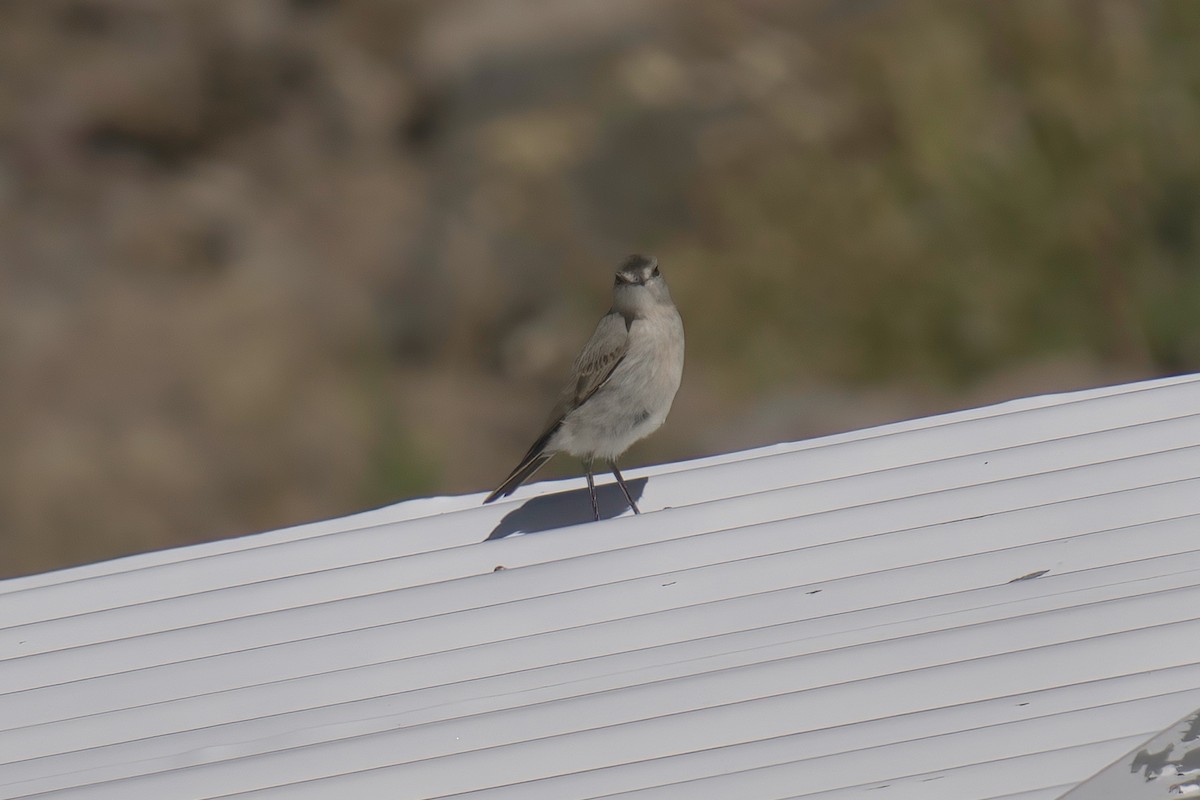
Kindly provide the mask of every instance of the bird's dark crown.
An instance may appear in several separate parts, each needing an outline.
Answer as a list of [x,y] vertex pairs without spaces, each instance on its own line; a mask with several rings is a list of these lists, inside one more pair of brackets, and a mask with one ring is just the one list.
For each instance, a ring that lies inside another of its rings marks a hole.
[[627,257],[616,274],[616,285],[633,284],[642,285],[660,274],[656,258],[634,254]]

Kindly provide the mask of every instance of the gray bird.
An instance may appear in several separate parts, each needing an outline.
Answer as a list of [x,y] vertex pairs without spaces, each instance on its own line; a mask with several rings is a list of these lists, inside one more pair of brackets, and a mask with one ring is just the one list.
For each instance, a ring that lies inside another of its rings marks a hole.
[[681,320],[655,259],[631,254],[616,272],[612,306],[573,363],[569,380],[551,414],[549,424],[504,482],[484,500],[486,504],[515,491],[557,452],[564,451],[583,459],[594,518],[600,518],[593,476],[593,462],[598,459],[607,463],[634,513],[641,513],[627,487],[615,460],[634,443],[658,429],[667,416],[681,381],[684,356],[684,333]]

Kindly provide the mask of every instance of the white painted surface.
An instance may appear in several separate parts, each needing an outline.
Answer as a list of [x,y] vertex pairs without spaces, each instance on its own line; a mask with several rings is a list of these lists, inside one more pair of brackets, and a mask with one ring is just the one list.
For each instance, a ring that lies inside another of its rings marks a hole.
[[[1059,796],[1200,704],[1200,377],[1188,377],[1033,399],[864,431],[625,473],[641,490],[642,514],[592,522],[581,480],[537,484],[484,508],[479,495],[413,501],[339,520],[0,582],[0,798],[544,798],[879,798],[1048,800]],[[608,485],[601,503],[617,514],[619,493]]]

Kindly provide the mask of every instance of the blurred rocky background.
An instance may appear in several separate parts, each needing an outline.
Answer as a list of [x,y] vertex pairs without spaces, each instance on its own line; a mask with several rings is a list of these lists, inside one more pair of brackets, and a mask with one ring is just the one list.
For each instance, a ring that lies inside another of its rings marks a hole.
[[[633,250],[658,255],[686,320],[689,351],[684,384],[668,425],[625,458],[628,466],[806,437],[1020,396],[1200,369],[1200,3],[1036,0],[965,4],[854,0],[7,0],[0,2],[0,575],[12,575],[334,516],[419,495],[491,489],[537,434],[568,362],[607,305],[613,265]],[[546,475],[578,471],[567,458]]]

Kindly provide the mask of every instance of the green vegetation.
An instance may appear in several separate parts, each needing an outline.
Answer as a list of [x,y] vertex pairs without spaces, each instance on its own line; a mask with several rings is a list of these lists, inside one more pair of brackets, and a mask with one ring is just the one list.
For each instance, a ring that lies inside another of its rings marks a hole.
[[[744,320],[747,335],[724,335],[703,345],[756,372],[758,388],[777,379],[781,364],[855,382],[926,379],[961,387],[1018,361],[1053,353],[1079,353],[1160,373],[1200,368],[1200,89],[1200,4],[1000,3],[900,5],[823,41],[813,42],[804,62],[761,107],[745,143],[708,174],[703,239],[686,250],[689,263],[701,262],[723,319]],[[816,128],[815,140],[796,140]]]

